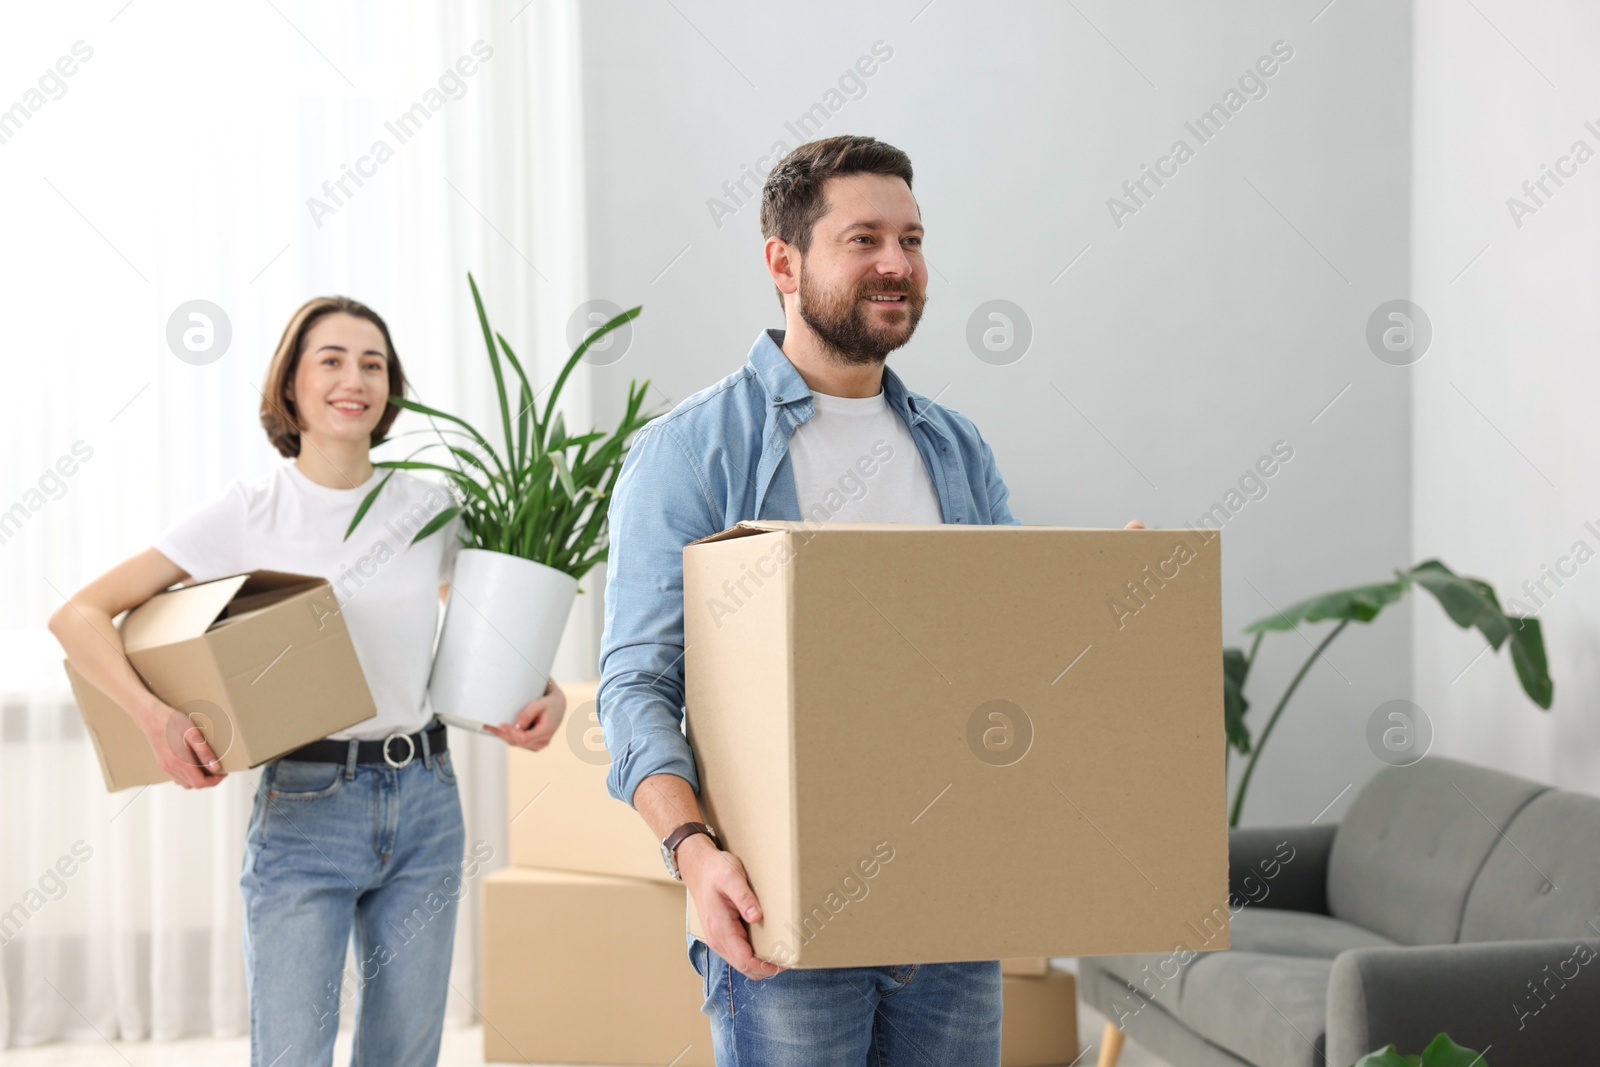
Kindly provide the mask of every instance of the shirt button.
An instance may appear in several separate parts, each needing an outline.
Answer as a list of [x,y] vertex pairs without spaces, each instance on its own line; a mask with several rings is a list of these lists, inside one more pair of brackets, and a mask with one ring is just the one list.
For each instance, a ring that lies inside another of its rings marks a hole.
[[775,397],[775,402],[782,402],[784,398],[780,395]]

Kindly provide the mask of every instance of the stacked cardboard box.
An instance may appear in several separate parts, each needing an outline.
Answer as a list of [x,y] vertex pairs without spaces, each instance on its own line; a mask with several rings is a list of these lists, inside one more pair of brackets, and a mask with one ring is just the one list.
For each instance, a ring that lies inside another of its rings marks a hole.
[[569,705],[559,733],[542,752],[510,751],[508,758],[509,867],[485,878],[483,1002],[484,1060],[560,1064],[673,1064],[677,1067],[713,1067],[709,1018],[700,1012],[703,985],[689,962],[684,933],[686,890],[666,872],[656,840],[639,814],[608,796],[604,782],[610,759],[601,739],[595,704],[596,681],[561,683]]
[[1007,960],[1002,963],[1003,984],[1002,1067],[1056,1067],[1079,1062],[1075,977],[1071,972],[1051,968],[1047,959],[1029,960]]

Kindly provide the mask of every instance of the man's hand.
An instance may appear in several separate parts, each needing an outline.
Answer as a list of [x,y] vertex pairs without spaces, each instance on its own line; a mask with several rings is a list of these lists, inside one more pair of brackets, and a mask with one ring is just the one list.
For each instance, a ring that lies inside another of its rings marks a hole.
[[144,734],[161,768],[178,784],[186,789],[209,788],[219,784],[227,774],[221,768],[220,761],[206,740],[203,732],[184,712],[156,700],[135,720]]
[[1144,529],[1146,528],[1142,522],[1138,520],[1132,520],[1126,524],[1125,529]]
[[548,683],[545,695],[530,702],[518,714],[512,724],[484,724],[483,729],[513,746],[537,752],[547,746],[561,723],[566,707],[566,696],[552,678]]
[[699,913],[707,944],[732,967],[748,978],[757,980],[779,974],[785,969],[754,956],[745,923],[761,921],[762,915],[760,905],[748,882],[742,863],[732,854],[720,850],[704,834],[696,834],[684,840],[677,848],[677,862],[690,896]]

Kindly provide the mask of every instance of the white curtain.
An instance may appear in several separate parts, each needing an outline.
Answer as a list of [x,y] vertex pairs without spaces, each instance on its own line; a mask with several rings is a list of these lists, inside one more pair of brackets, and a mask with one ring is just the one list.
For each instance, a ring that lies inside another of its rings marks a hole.
[[[233,775],[218,789],[192,793],[167,785],[107,795],[44,622],[65,595],[149,543],[164,525],[235,477],[257,477],[279,461],[257,423],[258,386],[286,318],[308,296],[350,294],[384,314],[418,399],[495,425],[491,378],[467,292],[466,271],[476,275],[494,322],[548,383],[566,350],[566,317],[586,298],[576,0],[322,5],[306,0],[240,5],[108,1],[99,5],[34,5],[13,10],[0,47],[10,125],[0,120],[0,185],[7,207],[0,304],[5,310],[4,476],[0,498],[0,917],[0,1049],[66,1039],[234,1036],[247,1032],[237,879],[256,772]],[[504,745],[452,729],[469,837],[505,857]],[[165,338],[173,310],[195,298],[221,306],[232,327],[229,349],[205,364],[178,359]],[[447,1022],[471,1023],[478,997],[479,903],[476,891],[463,897]],[[557,663],[557,678],[594,674],[599,573],[589,576]],[[587,382],[577,380],[563,404],[570,422],[589,413]],[[421,425],[404,415],[395,432]]]

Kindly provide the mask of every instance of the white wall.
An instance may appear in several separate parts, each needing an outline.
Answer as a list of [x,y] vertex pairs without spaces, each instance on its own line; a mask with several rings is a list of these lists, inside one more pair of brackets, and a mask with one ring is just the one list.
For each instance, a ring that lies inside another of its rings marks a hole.
[[[632,346],[595,395],[618,398],[628,378],[654,379],[653,401],[678,400],[739,366],[760,329],[783,324],[762,264],[756,201],[716,225],[706,202],[791,134],[785,129],[880,40],[893,54],[814,134],[872,133],[912,156],[932,267],[928,311],[913,342],[890,359],[912,386],[972,416],[993,446],[1020,519],[1031,524],[1118,526],[1133,516],[1166,527],[1196,519],[1281,439],[1295,455],[1226,526],[1225,633],[1238,644],[1244,624],[1310,593],[1383,578],[1410,561],[1410,379],[1368,353],[1362,334],[1371,309],[1408,288],[1409,9],[1373,0],[1284,4],[972,3],[754,5],[683,0],[664,6],[600,0],[583,5],[591,296],[645,306]],[[1365,747],[1364,724],[1375,705],[1410,693],[1409,609],[1345,634],[1307,680],[1257,771],[1246,823],[1303,823],[1380,766]],[[1009,367],[980,362],[964,341],[968,314],[995,297],[1021,305],[1035,332],[1031,350]],[[1294,52],[1212,142],[1202,145],[1185,128],[1282,39]],[[1141,209],[1115,226],[1106,200],[1183,137],[1196,153]],[[1269,637],[1250,695],[1270,705],[1310,649],[1297,635]]]
[[[1579,541],[1600,552],[1600,538],[1584,524],[1600,520],[1592,461],[1600,445],[1600,366],[1596,362],[1597,227],[1600,223],[1600,161],[1591,159],[1537,205],[1520,190],[1582,141],[1600,153],[1600,100],[1592,56],[1600,43],[1600,9],[1579,0],[1533,5],[1480,3],[1481,11],[1435,0],[1416,6],[1414,289],[1436,328],[1434,348],[1412,369],[1415,467],[1414,532],[1417,555],[1434,554],[1493,583],[1503,598],[1515,596],[1542,619],[1555,686],[1554,708],[1544,714],[1523,696],[1504,654],[1473,660],[1485,642],[1455,628],[1431,605],[1416,614],[1415,673],[1418,702],[1435,722],[1438,751],[1569,787],[1600,792],[1600,725],[1593,711],[1600,686],[1600,563],[1561,562]],[[1547,578],[1537,602],[1521,589],[1558,565],[1574,575],[1559,587]],[[1512,196],[1537,209],[1517,220],[1506,203]]]

